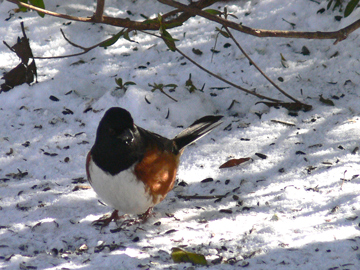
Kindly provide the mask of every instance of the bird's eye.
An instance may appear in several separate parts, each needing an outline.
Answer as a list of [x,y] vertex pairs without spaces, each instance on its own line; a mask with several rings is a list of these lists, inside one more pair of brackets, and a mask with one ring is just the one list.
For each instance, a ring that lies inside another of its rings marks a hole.
[[134,138],[130,138],[125,140],[124,139],[124,143],[127,145],[129,145],[133,142]]
[[124,144],[129,145],[133,142],[134,138],[134,135],[132,131],[130,130],[132,129],[127,129],[123,130],[120,134],[118,134],[117,138],[124,143]]
[[109,128],[108,132],[109,132],[110,135],[114,136],[116,133],[114,129],[113,128]]

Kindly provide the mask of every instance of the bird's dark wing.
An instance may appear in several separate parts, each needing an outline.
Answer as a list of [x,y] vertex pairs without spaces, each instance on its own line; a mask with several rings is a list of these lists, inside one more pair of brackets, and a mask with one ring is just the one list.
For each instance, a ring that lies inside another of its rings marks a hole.
[[173,140],[179,150],[194,142],[207,134],[222,123],[220,120],[223,116],[219,116],[209,115],[210,116],[205,116],[195,121],[192,125],[185,129],[176,136]]

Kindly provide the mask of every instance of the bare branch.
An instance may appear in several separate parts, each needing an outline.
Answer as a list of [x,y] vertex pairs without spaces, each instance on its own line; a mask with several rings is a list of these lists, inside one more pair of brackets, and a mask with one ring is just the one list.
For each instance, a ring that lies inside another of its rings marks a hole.
[[58,13],[50,11],[25,3],[21,2],[17,0],[7,0],[7,1],[23,7],[43,13],[47,15],[53,16],[61,18],[75,21],[88,22],[92,22],[92,18],[89,18],[79,17],[63,14]]
[[213,15],[200,9],[196,7],[191,7],[172,0],[157,0],[162,3],[176,8],[193,15],[197,15],[218,23],[229,28],[248,34],[258,37],[273,37],[294,38],[317,39],[335,39],[334,45],[343,40],[347,38],[348,35],[359,28],[360,28],[360,19],[349,25],[348,26],[337,31],[327,32],[319,32],[321,31],[313,32],[292,31],[272,30],[268,30],[251,28],[228,20],[222,18],[218,16]]
[[[160,26],[158,21],[154,20],[150,22],[145,23],[141,21],[132,21],[128,19],[110,17],[102,15],[100,3],[97,5],[97,9],[93,17],[78,17],[54,12],[44,9],[25,3],[21,2],[18,0],[6,0],[20,6],[43,13],[47,15],[70,20],[84,22],[99,23],[136,30],[159,30]],[[179,26],[193,16],[192,14],[182,13],[174,19],[170,19],[164,22],[167,29],[175,28]],[[220,0],[199,0],[198,2],[194,2],[189,5],[189,7],[196,7],[200,9],[204,8]],[[170,12],[163,15],[163,18],[169,18],[181,12],[179,10],[175,10]],[[101,13],[102,17],[100,20],[98,17]]]

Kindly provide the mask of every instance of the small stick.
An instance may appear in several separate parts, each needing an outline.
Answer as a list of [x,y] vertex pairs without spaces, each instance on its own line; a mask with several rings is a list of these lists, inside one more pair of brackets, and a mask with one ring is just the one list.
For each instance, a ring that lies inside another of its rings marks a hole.
[[271,119],[271,122],[276,123],[282,124],[288,126],[297,126],[295,124],[288,122],[277,120],[273,119],[272,121]]
[[214,199],[218,199],[225,198],[228,194],[228,193],[224,195],[207,195],[177,195],[177,196],[179,199],[192,200],[192,199],[197,200],[203,200]]
[[342,180],[342,184],[341,185],[340,190],[342,190],[343,185],[345,181],[346,180],[345,175],[347,171],[346,169],[344,172],[344,177],[340,180]]

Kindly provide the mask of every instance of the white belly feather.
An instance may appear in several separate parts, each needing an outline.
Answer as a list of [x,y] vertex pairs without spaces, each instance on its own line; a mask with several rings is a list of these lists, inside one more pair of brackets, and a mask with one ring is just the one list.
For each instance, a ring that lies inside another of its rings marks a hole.
[[104,202],[120,212],[132,214],[143,214],[150,207],[155,206],[150,195],[146,190],[143,182],[139,181],[132,172],[134,167],[124,171],[114,176],[110,174],[105,174],[91,159],[89,166],[89,172],[91,176],[91,184],[93,188],[98,195]]

